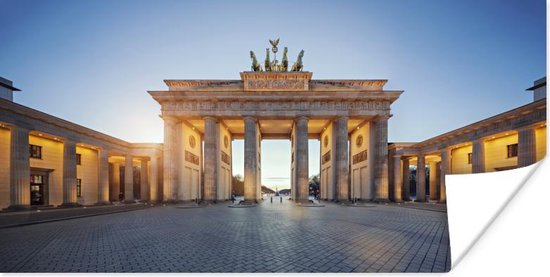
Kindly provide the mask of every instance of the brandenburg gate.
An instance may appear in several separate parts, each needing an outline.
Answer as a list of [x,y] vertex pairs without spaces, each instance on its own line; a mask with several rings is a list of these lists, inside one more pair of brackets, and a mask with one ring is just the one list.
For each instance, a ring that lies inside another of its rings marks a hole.
[[244,196],[246,201],[255,202],[261,198],[261,139],[289,139],[291,143],[291,197],[298,202],[307,201],[309,196],[308,139],[320,139],[321,198],[336,201],[349,201],[352,194],[364,200],[386,201],[389,195],[388,172],[388,121],[391,116],[390,106],[403,91],[383,90],[387,80],[312,80],[312,72],[303,71],[302,59],[304,52],[300,52],[296,62],[289,69],[286,46],[280,63],[276,58],[278,40],[271,41],[274,57],[272,61],[266,48],[266,59],[263,66],[258,63],[255,54],[251,51],[252,64],[251,71],[240,72],[240,80],[164,80],[169,90],[148,92],[161,106],[161,116],[164,121],[163,186],[163,201],[188,201],[199,199],[210,203],[231,198],[232,156],[231,140],[244,138]]

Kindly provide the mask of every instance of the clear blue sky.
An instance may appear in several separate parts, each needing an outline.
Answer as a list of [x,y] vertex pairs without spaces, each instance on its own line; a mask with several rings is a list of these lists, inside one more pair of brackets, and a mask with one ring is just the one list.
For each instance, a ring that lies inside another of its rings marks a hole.
[[[0,76],[13,80],[15,86],[24,90],[15,96],[16,102],[132,142],[162,142],[162,121],[158,116],[160,107],[145,91],[165,89],[162,79],[239,79],[238,72],[250,69],[249,50],[259,53],[269,45],[267,39],[281,37],[281,46],[288,46],[291,60],[301,48],[305,50],[304,69],[314,73],[314,79],[379,78],[388,79],[387,89],[405,90],[404,94],[392,107],[394,117],[390,120],[389,141],[420,141],[529,102],[532,96],[524,91],[534,80],[546,75],[546,52],[545,1],[472,1],[429,0],[405,1],[191,1],[0,1]],[[289,176],[289,143],[285,141],[269,141],[264,143],[263,164],[264,183],[274,183],[268,178]],[[318,173],[318,142],[310,142],[310,173]],[[242,172],[242,142],[235,142],[235,173]]]

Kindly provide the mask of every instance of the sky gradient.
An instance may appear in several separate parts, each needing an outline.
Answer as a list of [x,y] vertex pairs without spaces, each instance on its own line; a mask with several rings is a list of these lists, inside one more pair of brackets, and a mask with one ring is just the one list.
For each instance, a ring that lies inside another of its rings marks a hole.
[[[281,37],[280,46],[289,48],[289,59],[294,60],[299,50],[305,49],[304,70],[313,71],[313,79],[388,79],[387,89],[405,90],[403,94],[392,106],[393,117],[389,121],[389,141],[420,141],[530,102],[532,96],[524,90],[546,74],[546,46],[545,1],[454,1],[446,0],[390,1],[124,1],[0,1],[0,76],[12,80],[15,86],[23,90],[15,95],[16,102],[131,142],[162,142],[163,124],[159,117],[160,107],[145,91],[166,89],[163,79],[239,79],[239,72],[250,69],[249,51],[254,50],[261,60],[269,39]],[[271,181],[290,174],[290,144],[286,141],[268,141],[263,143],[263,183],[285,185],[288,181]],[[310,144],[310,174],[318,173],[319,143],[313,140]],[[234,141],[234,173],[242,173],[242,141]]]

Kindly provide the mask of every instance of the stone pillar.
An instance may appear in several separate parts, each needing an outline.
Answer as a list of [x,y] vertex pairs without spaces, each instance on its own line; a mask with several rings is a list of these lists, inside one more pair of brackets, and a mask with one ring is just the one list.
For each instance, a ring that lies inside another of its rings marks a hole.
[[[338,201],[350,201],[349,167],[349,163],[348,136],[348,117],[343,116],[336,119],[334,127],[335,129],[335,153],[335,159],[336,187],[336,196]],[[307,140],[306,142],[306,148],[307,146]]]
[[296,203],[301,202],[308,202],[309,198],[309,184],[308,145],[308,118],[304,116],[299,116],[295,121],[295,131],[296,141],[295,152],[295,156],[296,180],[297,178],[296,187]]
[[134,195],[133,188],[134,184],[133,171],[133,159],[132,155],[128,154],[127,154],[125,158],[124,184],[124,201],[127,203],[134,203]]
[[484,141],[480,140],[476,140],[473,142],[472,149],[472,173],[481,173],[485,172],[485,160]]
[[399,155],[394,155],[393,158],[393,197],[394,197],[393,201],[396,202],[402,202],[403,182],[402,178],[403,174],[403,169],[402,171],[401,163],[402,157]]
[[27,209],[30,207],[30,172],[29,149],[29,130],[21,127],[11,127],[10,156],[10,206],[7,208],[12,210]]
[[433,161],[429,163],[429,199],[432,200],[437,200],[439,199],[439,195],[437,189],[438,186],[437,181],[437,170],[438,172],[437,166],[437,162]]
[[178,163],[178,153],[177,128],[177,119],[170,117],[163,117],[164,123],[164,134],[163,157],[163,201],[168,202],[177,200]]
[[441,153],[440,177],[440,196],[439,201],[444,203],[445,201],[446,203],[446,182],[445,177],[446,175],[451,173],[451,150],[447,148],[442,150]]
[[410,195],[410,167],[409,169],[410,162],[408,158],[403,158],[402,163],[402,176],[403,188],[403,192],[402,196],[404,201],[409,201],[411,200]]
[[109,164],[108,159],[109,155],[108,151],[103,149],[98,150],[98,197],[97,204],[109,204]]
[[151,156],[150,161],[149,192],[149,201],[154,202],[158,201],[158,157],[154,156]]
[[244,197],[245,201],[250,202],[256,202],[260,199],[260,195],[257,195],[258,188],[259,184],[257,184],[258,176],[257,177],[258,169],[258,160],[257,156],[258,148],[258,133],[257,122],[256,118],[249,116],[244,118],[245,131],[244,138]]
[[61,206],[67,207],[71,207],[78,206],[77,199],[77,190],[76,186],[77,180],[76,148],[76,143],[69,140],[64,141],[63,154],[63,202]]
[[419,154],[418,157],[417,161],[416,182],[416,202],[424,202],[426,201],[425,180],[425,157],[423,154]]
[[119,197],[120,191],[120,164],[116,163],[112,163],[112,170],[111,174],[112,174],[111,178],[112,182],[112,189],[110,195],[111,202],[112,201],[120,201]]
[[518,167],[524,167],[536,163],[536,137],[534,128],[527,128],[519,130],[518,135]]
[[205,127],[204,132],[204,189],[203,200],[208,201],[216,201],[217,197],[218,155],[219,157],[219,137],[217,134],[219,131],[218,120],[213,117],[205,117],[204,120]]
[[374,151],[373,155],[375,167],[374,169],[375,199],[377,201],[388,201],[389,192],[388,173],[388,146],[387,148],[388,140],[388,117],[379,117],[372,122],[372,125],[375,139],[374,144]]
[[145,158],[141,160],[140,173],[140,200],[144,201],[148,201],[149,199],[149,190],[148,169],[148,162]]

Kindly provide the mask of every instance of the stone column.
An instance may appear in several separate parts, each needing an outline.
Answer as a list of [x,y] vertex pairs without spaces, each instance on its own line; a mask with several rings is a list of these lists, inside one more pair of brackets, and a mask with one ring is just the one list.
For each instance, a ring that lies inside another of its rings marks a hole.
[[485,160],[484,141],[480,140],[476,140],[473,142],[472,149],[472,173],[481,173],[485,172]]
[[118,163],[113,163],[112,166],[112,173],[111,171],[112,177],[112,188],[110,198],[113,201],[120,201],[119,197],[120,191],[120,164]]
[[425,202],[426,200],[425,183],[425,158],[424,154],[419,154],[418,156],[416,176],[416,202]]
[[518,135],[518,167],[524,167],[536,163],[536,141],[535,130],[533,127],[519,130]]
[[65,140],[63,148],[63,202],[61,206],[66,207],[71,207],[78,206],[77,199],[77,190],[76,186],[77,180],[76,148],[76,143],[69,140]]
[[151,156],[150,161],[150,169],[149,190],[149,201],[154,202],[158,201],[158,157],[154,156]]
[[[334,127],[335,129],[335,159],[336,187],[336,196],[338,201],[350,201],[349,169],[349,165],[348,136],[348,117],[343,116],[336,119]],[[307,140],[306,142],[306,148],[307,146]]]
[[219,142],[217,132],[219,132],[218,124],[219,124],[217,119],[213,117],[205,117],[204,120],[205,127],[204,132],[204,191],[203,200],[208,201],[216,201],[217,197],[218,155],[219,157]]
[[257,202],[260,197],[257,193],[257,186],[260,184],[257,184],[258,162],[257,156],[258,148],[258,141],[257,122],[256,118],[249,116],[244,117],[245,132],[244,137],[244,197],[245,201],[250,202]]
[[393,158],[393,192],[394,197],[393,201],[396,202],[402,202],[403,182],[402,178],[403,172],[401,165],[402,156],[398,155],[394,155]]
[[403,161],[402,170],[403,195],[403,200],[405,201],[409,201],[411,200],[410,195],[410,167],[409,169],[410,162],[408,158],[403,158],[402,163]]
[[440,180],[440,196],[439,201],[442,202],[446,202],[446,182],[445,177],[446,175],[451,173],[451,153],[450,149],[446,148],[441,151],[441,159]]
[[439,196],[438,192],[437,191],[438,184],[437,183],[437,162],[433,161],[429,163],[429,199],[432,200],[438,200]]
[[163,117],[164,123],[164,134],[163,157],[163,201],[168,202],[177,200],[178,163],[178,154],[177,127],[178,120],[172,117]]
[[124,201],[127,203],[134,203],[134,195],[133,188],[134,184],[133,171],[133,159],[132,155],[128,154],[127,154],[125,158],[124,184],[125,191],[124,192]]
[[295,119],[295,139],[296,143],[295,148],[295,158],[296,180],[297,180],[296,187],[296,203],[303,202],[308,202],[309,198],[309,183],[308,146],[308,118],[305,116],[301,116]]
[[140,200],[144,201],[148,201],[149,199],[149,190],[148,169],[148,162],[145,158],[141,160],[140,173]]
[[98,150],[98,197],[97,204],[109,204],[109,164],[108,159],[109,155],[108,151],[103,149]]
[[10,205],[8,209],[13,210],[28,209],[30,206],[30,172],[29,149],[29,129],[18,127],[11,127],[10,156]]
[[388,175],[388,146],[387,148],[388,140],[388,117],[379,117],[372,122],[375,141],[374,142],[374,151],[373,155],[375,167],[374,169],[375,199],[377,201],[388,201],[389,190]]

